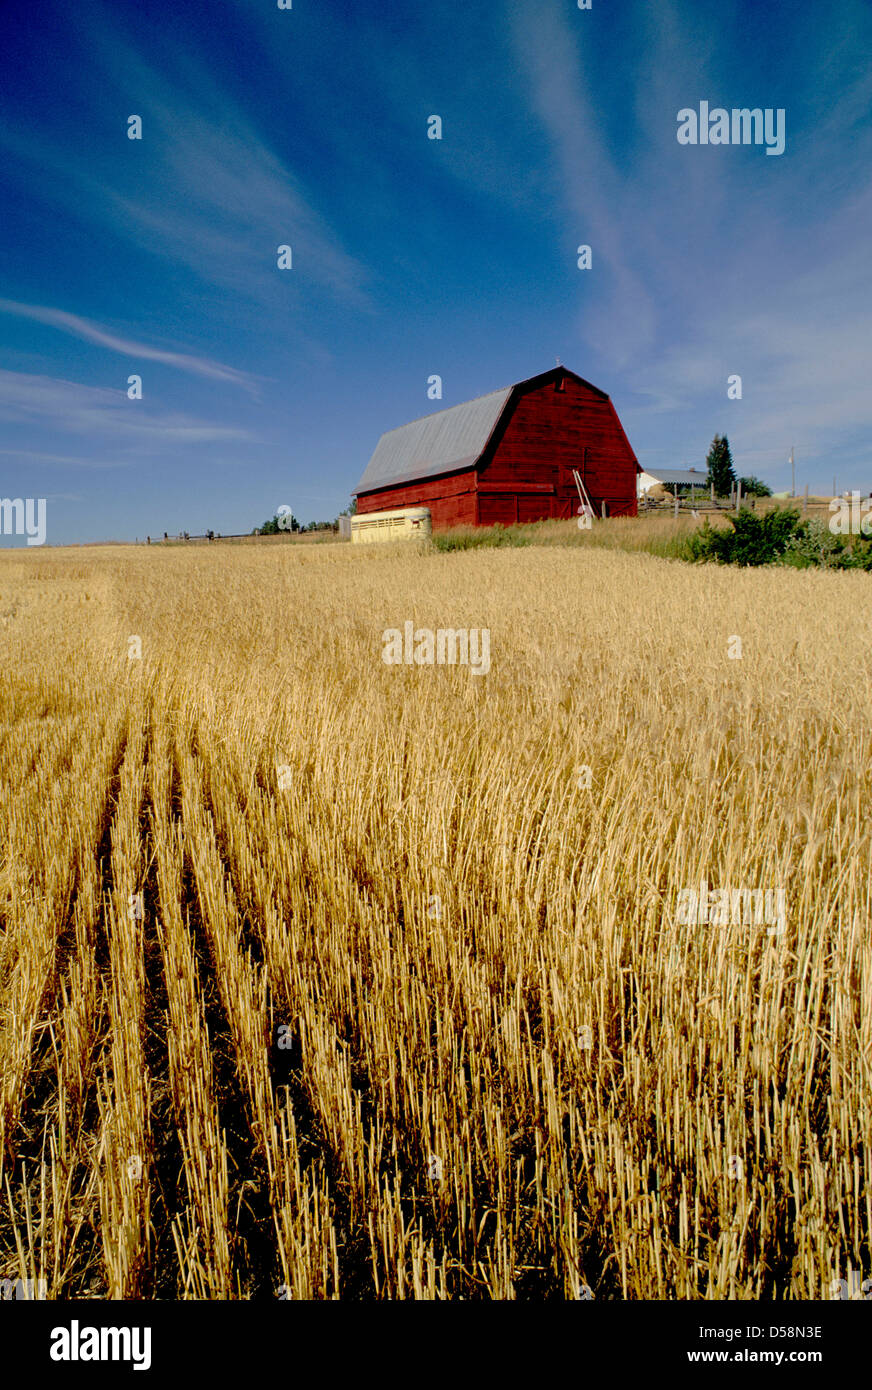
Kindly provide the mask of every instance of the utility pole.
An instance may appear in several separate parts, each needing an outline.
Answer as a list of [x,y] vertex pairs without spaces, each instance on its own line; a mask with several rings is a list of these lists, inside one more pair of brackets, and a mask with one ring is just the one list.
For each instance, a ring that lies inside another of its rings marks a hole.
[[791,486],[791,497],[795,496],[795,477],[794,454],[794,447],[791,446],[790,460],[792,481]]

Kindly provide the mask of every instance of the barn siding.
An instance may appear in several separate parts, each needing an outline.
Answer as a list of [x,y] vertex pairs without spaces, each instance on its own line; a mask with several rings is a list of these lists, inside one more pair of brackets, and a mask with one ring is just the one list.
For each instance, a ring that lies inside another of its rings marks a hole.
[[464,524],[476,525],[476,476],[474,468],[459,474],[438,476],[358,495],[357,514],[424,504],[430,508],[432,527],[443,528]]
[[479,525],[491,525],[498,523],[506,525],[515,523],[518,518],[518,499],[515,493],[495,493],[479,494]]
[[[604,501],[609,515],[635,515],[637,509],[636,488],[637,465],[610,400],[585,384],[566,375],[559,391],[550,380],[520,395],[508,421],[479,471],[479,488],[500,486],[518,491],[518,510],[526,520],[573,516],[577,511],[578,497],[571,469],[578,468],[598,513]],[[524,485],[550,483],[551,494],[535,501],[521,492]]]

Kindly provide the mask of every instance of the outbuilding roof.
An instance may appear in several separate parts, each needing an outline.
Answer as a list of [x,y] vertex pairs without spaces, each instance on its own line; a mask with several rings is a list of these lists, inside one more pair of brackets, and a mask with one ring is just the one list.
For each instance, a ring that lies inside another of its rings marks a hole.
[[647,467],[642,470],[643,474],[663,484],[689,484],[706,485],[708,476],[706,471],[663,469],[651,467]]

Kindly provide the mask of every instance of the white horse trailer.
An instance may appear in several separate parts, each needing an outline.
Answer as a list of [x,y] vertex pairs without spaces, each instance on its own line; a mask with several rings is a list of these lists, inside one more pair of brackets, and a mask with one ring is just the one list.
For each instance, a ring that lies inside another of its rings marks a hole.
[[358,514],[351,517],[351,542],[358,543],[414,539],[429,537],[432,531],[430,510],[426,507],[413,507],[402,509]]

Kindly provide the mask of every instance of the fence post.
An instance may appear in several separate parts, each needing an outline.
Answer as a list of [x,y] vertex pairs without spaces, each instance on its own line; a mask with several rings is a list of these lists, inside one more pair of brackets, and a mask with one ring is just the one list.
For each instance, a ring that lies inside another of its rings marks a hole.
[[742,489],[741,480],[737,481],[736,494],[736,510],[738,511],[741,505]]
[[674,498],[674,515],[676,519],[678,517],[679,509],[679,499],[678,492],[676,487]]

